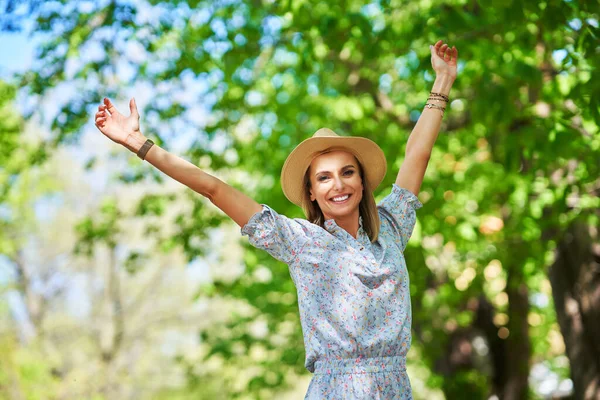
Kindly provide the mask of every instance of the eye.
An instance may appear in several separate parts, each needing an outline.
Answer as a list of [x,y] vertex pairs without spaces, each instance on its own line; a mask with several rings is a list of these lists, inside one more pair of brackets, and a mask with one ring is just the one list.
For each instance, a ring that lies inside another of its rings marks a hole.
[[354,174],[354,170],[346,170],[344,173],[345,176],[350,176]]
[[320,176],[316,179],[320,182],[325,181],[328,177],[324,175]]

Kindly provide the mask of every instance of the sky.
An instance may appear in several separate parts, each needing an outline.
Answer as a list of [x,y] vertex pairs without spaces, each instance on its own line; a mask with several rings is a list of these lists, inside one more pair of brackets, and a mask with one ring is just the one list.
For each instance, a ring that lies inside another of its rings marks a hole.
[[0,43],[2,43],[2,54],[0,57],[0,78],[7,78],[11,73],[24,70],[30,65],[33,59],[34,43],[23,33],[6,33],[2,32],[0,35]]

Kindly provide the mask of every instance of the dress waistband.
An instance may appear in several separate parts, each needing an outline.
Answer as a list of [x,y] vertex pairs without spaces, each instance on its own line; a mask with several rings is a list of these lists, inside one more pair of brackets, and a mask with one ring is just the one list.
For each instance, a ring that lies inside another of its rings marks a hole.
[[315,362],[315,367],[314,374],[345,374],[370,373],[388,371],[406,371],[406,356],[372,357],[359,357],[355,358],[337,358],[333,357],[320,359]]

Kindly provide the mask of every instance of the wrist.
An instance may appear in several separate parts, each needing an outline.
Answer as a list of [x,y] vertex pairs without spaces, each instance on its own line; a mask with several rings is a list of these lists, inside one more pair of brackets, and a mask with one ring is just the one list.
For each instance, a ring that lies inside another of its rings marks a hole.
[[444,94],[444,95],[448,95],[456,78],[456,77],[451,75],[447,73],[437,74],[434,82],[433,87],[431,91]]
[[132,152],[137,154],[140,149],[147,139],[141,132],[137,131],[137,132],[132,133],[127,136],[123,145],[125,147]]

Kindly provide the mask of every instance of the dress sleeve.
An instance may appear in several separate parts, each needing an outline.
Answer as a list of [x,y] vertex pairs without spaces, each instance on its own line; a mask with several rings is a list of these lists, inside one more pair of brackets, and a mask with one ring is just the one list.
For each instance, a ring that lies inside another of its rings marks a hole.
[[416,210],[422,207],[422,204],[414,194],[407,189],[398,186],[393,183],[392,192],[381,201],[378,207],[382,226],[381,234],[391,233],[394,237],[394,241],[398,243],[401,251],[403,252],[412,234],[416,221]]
[[307,238],[307,233],[305,227],[297,221],[279,214],[268,206],[263,204],[263,209],[252,216],[246,225],[241,228],[241,232],[243,236],[248,236],[250,244],[255,247],[266,251],[275,258],[289,265],[299,253]]

